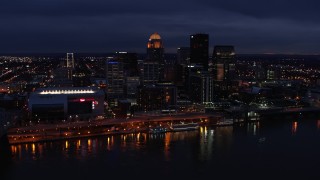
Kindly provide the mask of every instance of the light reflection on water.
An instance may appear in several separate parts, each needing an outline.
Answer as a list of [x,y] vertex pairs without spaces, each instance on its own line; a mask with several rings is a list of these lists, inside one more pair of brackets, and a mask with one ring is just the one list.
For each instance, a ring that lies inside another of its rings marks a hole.
[[[203,126],[197,131],[168,132],[164,133],[152,134],[145,133],[127,134],[90,138],[72,139],[61,141],[46,142],[26,144],[11,145],[11,150],[13,157],[16,161],[27,159],[38,160],[42,158],[45,159],[48,151],[57,155],[61,154],[65,158],[73,158],[80,159],[93,158],[97,156],[97,154],[112,151],[116,151],[120,149],[122,151],[131,151],[148,150],[149,146],[157,146],[161,151],[161,148],[166,161],[170,161],[171,153],[171,149],[175,147],[178,144],[185,143],[183,144],[194,141],[200,143],[194,147],[199,148],[199,160],[203,161],[210,159],[214,151],[215,146],[226,146],[222,149],[229,148],[232,141],[232,137],[233,127],[213,127]],[[56,150],[53,153],[52,150]]]
[[213,144],[215,135],[213,134],[218,131],[216,131],[213,129],[212,129],[208,131],[207,128],[208,127],[200,127],[200,142],[199,140],[200,146],[200,157],[199,157],[201,161],[203,161],[209,158],[211,158],[212,153],[213,149]]
[[298,122],[296,121],[294,122],[292,122],[292,128],[291,132],[292,130],[292,135],[295,135],[297,132],[298,126]]
[[[36,173],[32,171],[35,167],[42,168],[43,174],[50,173],[52,168],[60,168],[61,166],[71,172],[77,172],[87,168],[87,175],[92,175],[92,171],[98,176],[100,172],[110,172],[123,170],[138,174],[141,173],[141,168],[144,172],[158,172],[157,168],[166,175],[174,175],[178,168],[181,172],[188,171],[194,171],[194,174],[211,174],[211,172],[221,174],[225,171],[234,171],[240,173],[244,172],[248,169],[262,173],[265,168],[273,168],[274,171],[283,172],[280,168],[285,168],[289,170],[299,167],[314,167],[318,164],[312,164],[320,161],[317,155],[320,150],[320,133],[319,128],[320,120],[308,121],[292,121],[268,125],[257,122],[236,126],[217,127],[203,126],[197,131],[172,132],[153,134],[141,133],[105,136],[47,142],[12,145],[8,148],[11,152],[13,165],[11,167],[12,173],[17,177],[24,177],[18,173],[25,170],[31,173]],[[296,163],[300,161],[304,162],[302,166]],[[310,162],[311,166],[307,166]]]
[[171,136],[172,132],[171,134],[169,133],[165,133],[164,142],[164,150],[165,160],[168,161],[170,160],[170,150]]
[[255,136],[259,135],[259,132],[260,122],[255,122],[253,123],[248,123],[247,126],[247,133],[253,136]]

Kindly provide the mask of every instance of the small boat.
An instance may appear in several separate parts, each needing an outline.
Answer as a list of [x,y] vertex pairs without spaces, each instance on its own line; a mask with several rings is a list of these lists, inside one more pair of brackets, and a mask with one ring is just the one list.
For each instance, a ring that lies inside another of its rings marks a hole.
[[151,133],[163,133],[167,132],[167,128],[159,126],[155,127],[149,128],[148,132]]
[[215,124],[218,126],[224,126],[233,125],[233,120],[231,119],[226,119],[219,121]]
[[199,129],[199,127],[198,123],[182,123],[180,124],[173,124],[170,126],[170,130],[173,131],[182,131],[191,130],[195,130]]

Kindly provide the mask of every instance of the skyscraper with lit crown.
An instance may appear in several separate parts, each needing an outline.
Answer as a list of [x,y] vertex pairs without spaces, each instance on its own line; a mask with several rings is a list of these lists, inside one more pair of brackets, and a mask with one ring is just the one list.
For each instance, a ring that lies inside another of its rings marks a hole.
[[165,65],[164,56],[164,52],[163,43],[159,34],[157,33],[153,33],[150,37],[147,44],[147,56],[143,64],[142,80],[142,84],[154,84],[164,79],[164,63]]
[[146,61],[151,62],[159,62],[160,64],[164,64],[164,49],[162,40],[160,36],[157,32],[154,32],[150,37],[147,44],[147,56]]

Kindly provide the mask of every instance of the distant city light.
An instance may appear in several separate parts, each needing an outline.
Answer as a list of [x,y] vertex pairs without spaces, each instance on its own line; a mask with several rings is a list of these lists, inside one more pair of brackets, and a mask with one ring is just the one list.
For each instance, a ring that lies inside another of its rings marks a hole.
[[108,62],[108,64],[118,64],[118,62],[113,61],[109,61],[111,62]]
[[39,94],[43,95],[52,94],[92,94],[95,92],[92,90],[45,90],[39,93]]

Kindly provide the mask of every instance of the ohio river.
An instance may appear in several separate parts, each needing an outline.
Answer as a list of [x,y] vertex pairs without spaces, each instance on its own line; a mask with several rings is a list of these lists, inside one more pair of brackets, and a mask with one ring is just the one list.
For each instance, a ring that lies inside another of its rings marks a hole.
[[175,178],[187,178],[232,179],[236,178],[241,179],[314,179],[320,177],[318,170],[320,166],[320,120],[305,120],[293,121],[270,123],[258,122],[236,126],[218,127],[203,126],[197,131],[171,132],[156,134],[147,134],[143,133],[120,135],[115,135],[76,139],[47,142],[10,145],[2,144],[0,149],[1,157],[0,161],[1,167],[0,180],[17,179],[21,180],[26,179],[34,180],[39,179],[53,179],[57,180],[64,179],[109,179],[138,178],[142,179]]

